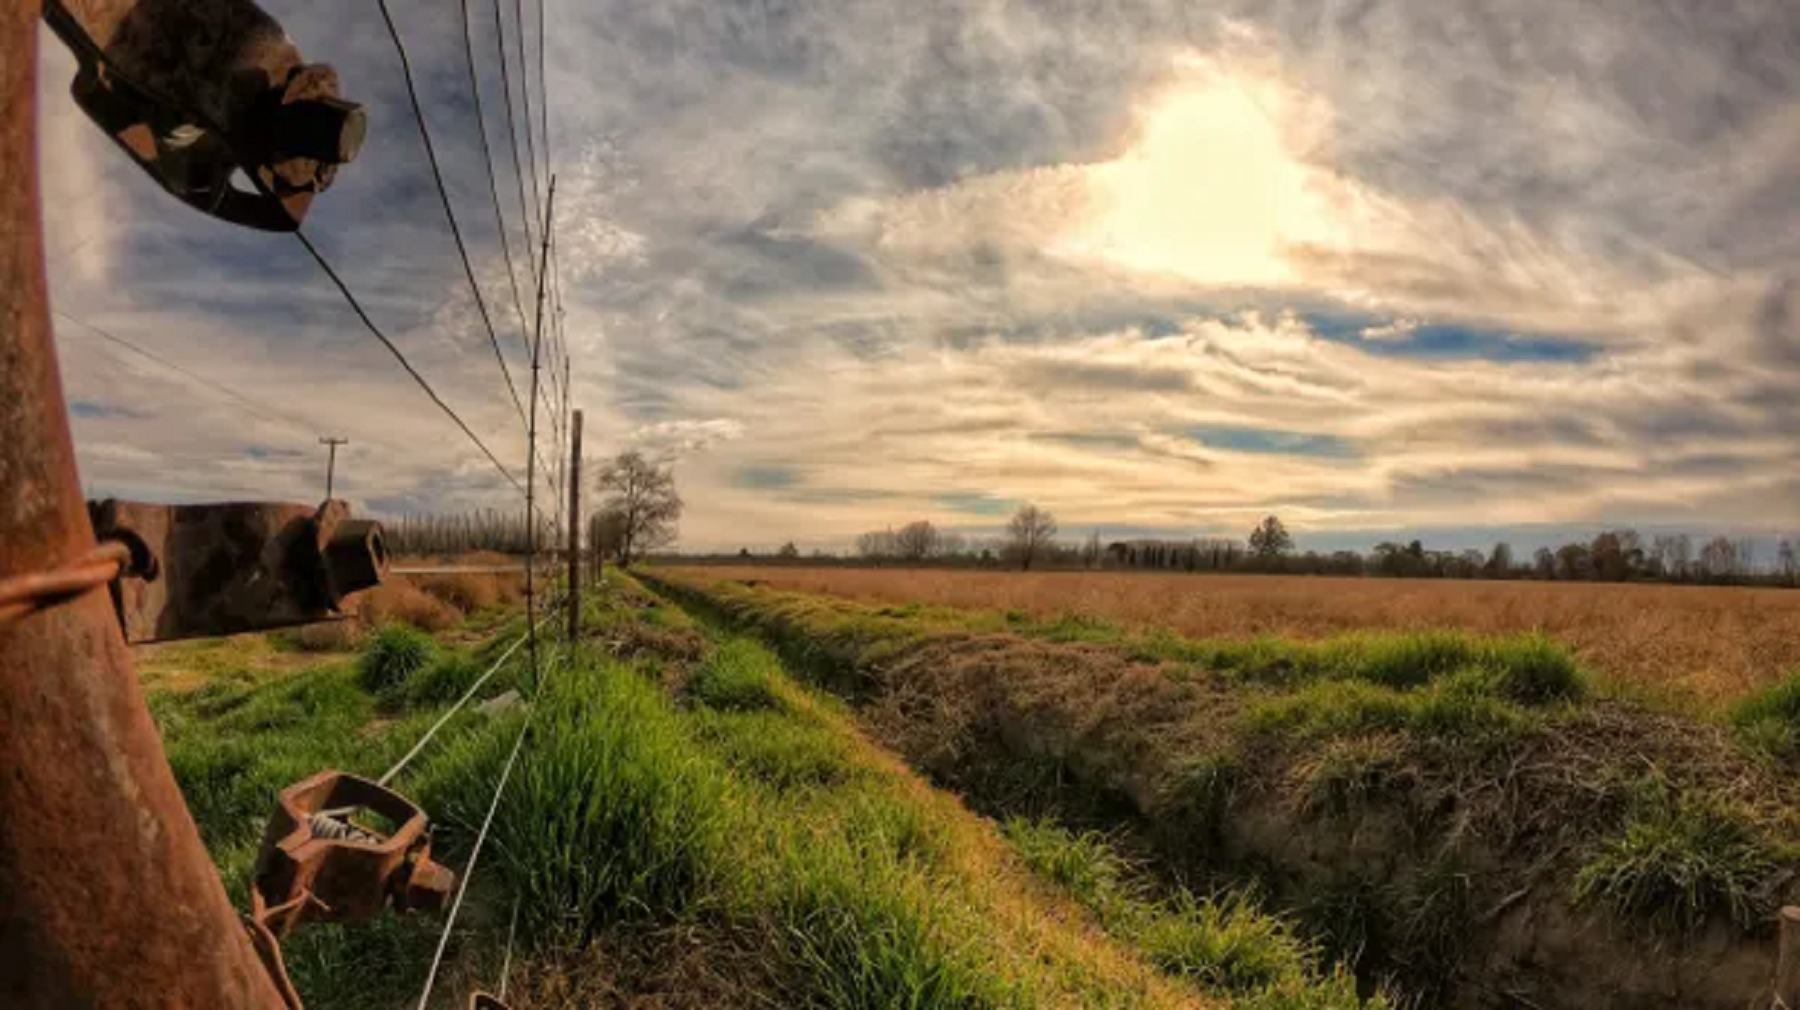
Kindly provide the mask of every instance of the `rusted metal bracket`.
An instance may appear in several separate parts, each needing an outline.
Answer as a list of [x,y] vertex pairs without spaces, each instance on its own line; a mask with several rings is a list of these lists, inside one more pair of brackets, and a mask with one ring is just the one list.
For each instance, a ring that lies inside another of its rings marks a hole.
[[127,642],[138,643],[270,629],[332,618],[347,595],[380,584],[388,570],[388,556],[379,523],[349,518],[348,505],[335,499],[316,506],[281,503],[231,503],[170,506],[108,499],[88,506],[97,539],[124,541],[132,555],[131,570],[142,575],[113,583],[115,605]]
[[[369,920],[391,905],[397,910],[440,909],[455,887],[455,873],[431,860],[426,814],[406,798],[371,781],[336,771],[325,771],[283,790],[265,834],[253,873],[251,900],[253,922],[278,941],[302,920],[349,922]],[[366,823],[371,814],[394,826],[389,834]]]
[[71,89],[78,106],[163,188],[196,209],[234,223],[263,230],[288,231],[298,229],[315,195],[330,186],[338,166],[356,158],[367,128],[364,108],[339,96],[337,73],[327,64],[307,64],[277,22],[249,0],[45,0],[44,19],[78,59],[79,68]]

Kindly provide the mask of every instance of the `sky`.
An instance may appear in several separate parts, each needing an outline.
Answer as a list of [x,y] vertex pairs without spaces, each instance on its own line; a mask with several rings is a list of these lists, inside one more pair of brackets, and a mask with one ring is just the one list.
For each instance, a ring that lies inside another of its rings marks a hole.
[[[922,519],[976,535],[997,530],[1020,501],[1052,509],[1067,534],[1242,537],[1263,514],[1280,514],[1303,548],[1359,547],[1404,533],[1444,547],[1535,543],[1616,526],[1769,536],[1800,529],[1800,11],[1786,0],[1278,0],[1274,2],[545,0],[545,103],[531,55],[532,102],[549,120],[524,186],[553,171],[564,327],[589,461],[632,447],[671,462],[685,502],[682,549],[844,548],[859,531]],[[55,324],[84,483],[92,493],[155,500],[313,499],[322,494],[323,435],[339,435],[338,494],[375,514],[518,506],[518,493],[404,375],[291,237],[240,230],[189,211],[122,158],[67,98],[74,61],[46,31],[40,61],[41,159]],[[266,2],[309,61],[330,62],[371,119],[364,151],[315,203],[306,231],[422,374],[522,480],[525,436],[453,245],[390,40],[373,3]],[[532,314],[526,238],[495,49],[493,0],[472,0],[476,71],[505,223],[497,222],[455,5],[392,0],[440,163],[514,382],[529,382],[521,315]],[[99,326],[242,396],[235,399],[108,343],[81,324]],[[522,101],[512,7],[502,4],[515,107]],[[515,308],[501,228],[526,291]],[[525,40],[536,46],[538,8],[526,5]]]

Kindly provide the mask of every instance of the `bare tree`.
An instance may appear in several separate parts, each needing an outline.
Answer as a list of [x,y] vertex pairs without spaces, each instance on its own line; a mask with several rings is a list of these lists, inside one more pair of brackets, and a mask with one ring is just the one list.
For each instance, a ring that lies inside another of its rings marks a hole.
[[866,532],[857,536],[856,547],[858,555],[866,559],[879,561],[897,556],[896,534],[891,529]]
[[935,527],[928,521],[921,520],[904,525],[894,536],[894,547],[897,554],[903,561],[918,561],[937,556],[941,548],[941,538]]
[[1699,560],[1702,570],[1707,577],[1717,580],[1726,580],[1738,574],[1740,566],[1738,544],[1725,536],[1716,536],[1701,548]]
[[628,566],[639,556],[673,541],[683,504],[675,489],[672,469],[657,466],[635,450],[620,453],[602,469],[598,477],[598,486],[606,495],[601,515],[611,514],[609,521],[615,528],[617,541],[614,551],[621,566]]
[[1103,555],[1103,550],[1099,533],[1097,529],[1091,532],[1081,549],[1081,560],[1084,567],[1091,569],[1100,567]]
[[1277,516],[1269,515],[1249,534],[1248,543],[1250,554],[1263,561],[1273,561],[1293,550],[1293,539]]
[[1057,532],[1056,520],[1052,514],[1031,503],[1022,504],[1008,524],[1008,548],[1019,560],[1023,570],[1029,570],[1034,560],[1044,555],[1052,545]]

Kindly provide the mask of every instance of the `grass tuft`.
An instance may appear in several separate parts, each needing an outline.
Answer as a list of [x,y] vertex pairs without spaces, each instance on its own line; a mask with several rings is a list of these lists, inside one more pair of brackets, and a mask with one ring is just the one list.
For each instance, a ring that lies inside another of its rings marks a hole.
[[722,644],[696,671],[688,687],[691,696],[711,708],[728,711],[748,711],[775,707],[778,703],[772,688],[772,677],[779,664],[767,650],[746,639],[736,639]]
[[359,659],[358,668],[361,686],[372,693],[386,694],[401,688],[407,680],[430,664],[436,656],[437,647],[431,636],[409,625],[395,623],[381,627],[368,643]]
[[1777,866],[1771,853],[1745,817],[1727,807],[1698,796],[1675,794],[1664,782],[1654,780],[1639,787],[1622,833],[1609,841],[1577,873],[1575,899],[1606,904],[1622,914],[1646,917],[1680,929],[1696,929],[1714,914],[1723,914],[1744,928],[1752,927],[1769,909],[1761,885]]
[[1741,700],[1730,710],[1731,721],[1741,741],[1753,751],[1784,761],[1800,758],[1800,671]]

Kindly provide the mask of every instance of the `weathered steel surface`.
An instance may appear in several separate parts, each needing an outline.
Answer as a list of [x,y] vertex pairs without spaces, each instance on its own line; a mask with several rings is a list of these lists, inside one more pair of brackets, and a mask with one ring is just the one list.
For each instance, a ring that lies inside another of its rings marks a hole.
[[[82,109],[167,191],[202,211],[239,224],[267,230],[294,230],[302,222],[314,195],[331,185],[337,165],[354,159],[365,135],[366,115],[360,106],[340,98],[336,73],[327,65],[308,65],[276,21],[249,0],[49,0],[45,18],[80,63],[71,93]],[[262,191],[239,190],[230,178],[240,168],[261,183]]]
[[[252,918],[280,939],[302,920],[363,921],[374,917],[390,904],[398,910],[440,908],[455,885],[455,874],[431,860],[425,813],[402,796],[372,781],[328,770],[283,790],[265,834],[255,867],[252,890]],[[360,811],[370,811],[396,826],[391,834],[362,826],[353,820]]]
[[127,640],[133,643],[228,634],[302,624],[329,618],[347,595],[378,584],[385,576],[389,562],[379,523],[349,519],[345,503],[331,500],[318,507],[279,503],[230,503],[172,506],[110,500],[89,504],[95,530],[102,537],[127,537],[148,552],[160,574],[156,579],[124,579],[116,585],[115,596]]
[[[233,912],[165,761],[105,590],[98,589],[0,627],[0,1005],[10,1010],[81,1007],[279,1008],[283,1006]],[[59,375],[46,313],[34,138],[37,2],[0,3],[0,577],[51,570],[95,547],[81,497]]]

